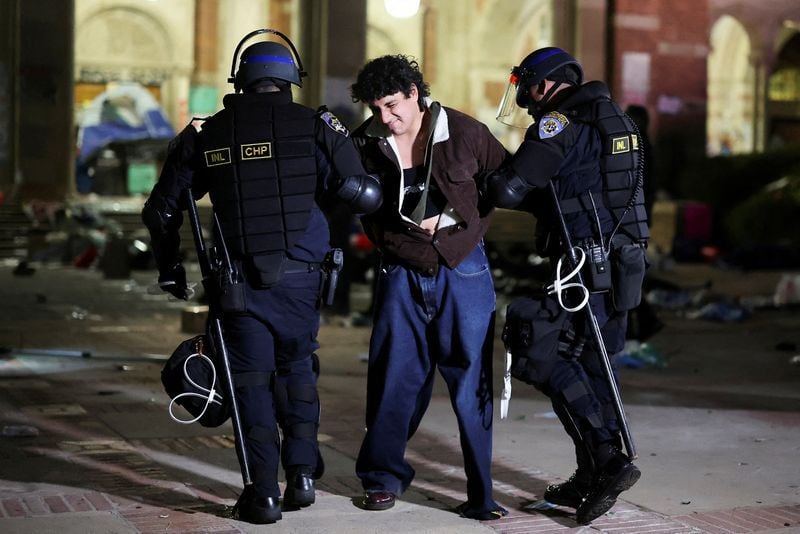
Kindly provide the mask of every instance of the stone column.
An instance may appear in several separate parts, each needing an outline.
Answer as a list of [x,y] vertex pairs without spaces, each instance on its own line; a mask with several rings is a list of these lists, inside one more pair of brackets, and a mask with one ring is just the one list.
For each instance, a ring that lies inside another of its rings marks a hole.
[[7,201],[14,189],[15,170],[17,165],[18,118],[17,113],[18,92],[17,75],[19,43],[18,32],[19,0],[9,0],[0,3],[0,51],[0,191]]
[[21,173],[20,193],[23,200],[33,198],[48,200],[61,200],[74,190],[75,143],[73,123],[74,0],[51,2],[47,0],[26,0],[19,3],[19,92],[17,100],[19,123],[18,167]]
[[349,88],[365,60],[366,50],[366,0],[350,0],[346,2],[336,2],[335,9],[328,10],[325,53],[326,57],[322,103],[326,105],[349,127],[356,127],[360,121],[359,113],[361,108],[352,102]]
[[304,82],[304,89],[298,95],[297,100],[314,108],[324,103],[346,123],[358,114],[358,108],[350,100],[349,87],[365,59],[366,49],[366,0],[354,0],[343,2],[332,0],[299,0],[299,37],[296,43],[308,75]]
[[753,132],[752,145],[749,147],[743,147],[747,150],[757,152],[764,152],[767,143],[766,134],[767,115],[766,111],[768,96],[768,88],[769,78],[768,67],[761,53],[755,52],[751,54],[750,61],[754,73],[753,80],[753,115],[752,128]]

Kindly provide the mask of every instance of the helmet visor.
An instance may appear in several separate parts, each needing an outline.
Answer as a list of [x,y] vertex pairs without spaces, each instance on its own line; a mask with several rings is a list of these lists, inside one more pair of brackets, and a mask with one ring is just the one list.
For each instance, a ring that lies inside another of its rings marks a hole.
[[526,129],[532,124],[532,119],[528,114],[526,109],[517,105],[516,100],[518,77],[512,74],[509,83],[498,108],[496,119],[502,123],[517,128]]

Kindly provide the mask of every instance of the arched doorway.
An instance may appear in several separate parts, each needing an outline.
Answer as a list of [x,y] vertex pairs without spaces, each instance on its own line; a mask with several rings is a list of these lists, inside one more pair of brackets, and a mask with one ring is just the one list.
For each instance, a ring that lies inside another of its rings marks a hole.
[[76,24],[75,60],[76,78],[75,103],[80,107],[104,91],[108,82],[123,81],[136,81],[147,87],[157,100],[161,100],[161,85],[171,77],[174,68],[173,47],[167,31],[156,18],[141,10],[122,6],[99,10]]
[[789,145],[800,145],[800,33],[795,32],[790,35],[781,48],[778,54],[774,69],[768,80],[767,99],[767,112],[769,123],[767,127],[767,147],[777,149]]
[[[146,194],[154,182],[169,139],[176,125],[187,122],[187,99],[191,66],[191,32],[175,32],[172,16],[193,20],[193,5],[189,3],[174,4],[171,11],[156,5],[139,7],[86,0],[76,4],[74,85],[74,107],[78,153],[76,159],[76,188],[78,193],[93,193],[103,196],[122,196]],[[95,144],[88,142],[94,136],[100,140]],[[154,117],[159,125],[153,129]]]
[[471,41],[477,43],[472,76],[468,81],[483,89],[473,93],[473,105],[476,117],[488,125],[495,135],[511,150],[519,146],[525,131],[500,124],[496,119],[497,110],[508,83],[511,68],[516,65],[530,52],[541,47],[554,45],[552,3],[544,0],[532,0],[511,3],[498,0],[486,6],[485,16],[480,19],[480,23],[473,33],[474,37]]
[[711,50],[708,60],[707,155],[718,155],[753,152],[754,148],[755,71],[751,62],[752,48],[750,38],[743,25],[731,16],[724,15],[715,22],[711,30]]

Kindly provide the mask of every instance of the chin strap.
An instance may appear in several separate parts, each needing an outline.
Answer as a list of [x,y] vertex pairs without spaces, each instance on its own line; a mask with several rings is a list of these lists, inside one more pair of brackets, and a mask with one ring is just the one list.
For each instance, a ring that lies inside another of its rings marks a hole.
[[542,99],[538,101],[533,100],[528,109],[528,113],[537,121],[541,118],[541,113],[553,95],[564,82],[556,81],[544,95]]

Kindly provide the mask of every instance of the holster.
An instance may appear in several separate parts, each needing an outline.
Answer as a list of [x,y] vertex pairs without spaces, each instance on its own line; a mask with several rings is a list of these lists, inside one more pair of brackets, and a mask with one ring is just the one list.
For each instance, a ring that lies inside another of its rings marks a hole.
[[333,302],[336,288],[338,284],[338,277],[339,273],[343,267],[344,259],[342,249],[336,248],[329,250],[323,261],[323,270],[325,273],[325,280],[322,295],[325,305],[330,306]]
[[618,235],[612,238],[610,257],[612,277],[612,302],[615,310],[621,312],[636,308],[641,303],[642,287],[647,266],[647,262],[644,245],[637,242],[633,242],[627,237]]
[[244,282],[234,275],[233,280],[229,280],[227,276],[223,274],[220,278],[219,285],[219,300],[220,308],[223,313],[229,313],[242,312],[246,310],[246,305],[244,293]]

